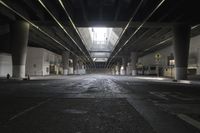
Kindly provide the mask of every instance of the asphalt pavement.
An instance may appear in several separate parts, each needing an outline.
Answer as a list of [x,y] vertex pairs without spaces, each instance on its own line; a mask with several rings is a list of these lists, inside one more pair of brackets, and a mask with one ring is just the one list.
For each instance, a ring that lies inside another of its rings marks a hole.
[[31,80],[12,80],[0,79],[0,133],[200,133],[200,85],[197,84],[173,82],[169,79],[142,77],[120,76],[98,75],[80,75],[76,76],[49,77],[41,78],[34,78]]

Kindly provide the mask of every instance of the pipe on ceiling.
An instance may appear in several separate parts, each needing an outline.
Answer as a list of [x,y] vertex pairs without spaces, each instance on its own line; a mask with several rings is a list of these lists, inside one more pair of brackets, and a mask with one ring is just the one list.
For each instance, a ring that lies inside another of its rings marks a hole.
[[[128,28],[130,24],[133,20],[133,19],[139,10],[142,5],[144,0],[141,0],[137,7],[131,16],[128,22],[123,30],[115,44],[113,49],[112,52],[114,51],[117,45],[126,31]],[[108,67],[112,60],[112,56],[111,59],[107,64],[106,62],[105,68],[107,66]]]
[[[152,49],[161,45],[164,44],[164,43],[169,41],[173,39],[173,37],[170,37],[166,39],[165,40],[158,43],[151,47],[144,50],[144,52],[146,52],[152,50]],[[198,24],[192,27],[191,26],[191,30],[193,30],[200,26],[200,24]]]
[[78,55],[77,55],[72,51],[65,46],[57,40],[51,36],[46,32],[43,30],[38,26],[25,17],[17,11],[11,7],[1,0],[0,0],[0,4],[1,4],[8,9],[14,13],[21,18],[27,22],[36,29],[38,30],[43,34],[48,37],[56,43],[58,44],[66,50],[73,54],[74,56],[79,57]]
[[[85,46],[85,48],[87,46],[86,43],[81,36],[80,33],[77,28],[75,24],[70,16],[63,3],[62,0],[58,0],[62,8],[70,21],[71,24],[75,30],[82,42]],[[91,59],[93,66],[94,64],[94,63],[91,58],[90,56],[90,60]],[[89,54],[89,50],[88,52],[87,47],[86,49]]]
[[[147,21],[159,8],[165,1],[166,0],[162,0],[155,8],[145,19],[142,23],[142,24],[138,26],[138,27],[135,31],[134,33],[133,31],[133,33],[126,41],[122,46],[111,58],[109,62],[110,62],[114,59],[112,58],[116,58],[115,57],[122,49],[126,44],[127,46],[127,44],[131,39],[143,26]],[[111,63],[109,63],[107,67],[109,67],[109,64]]]
[[[78,48],[83,54],[87,59],[89,62],[89,60],[86,54],[85,55],[85,51],[84,53],[83,51],[77,43],[67,31],[64,27],[58,20],[51,12],[45,5],[42,1],[43,0],[37,0],[48,13],[54,20],[58,25],[68,36],[72,41]],[[83,58],[82,60],[84,60]]]
[[[159,22],[166,18],[169,14],[173,12],[175,8],[176,10],[177,6],[181,5],[181,3],[180,3],[177,5],[178,4],[174,5],[175,6],[171,9],[170,9],[168,13],[165,13],[167,14],[163,16],[157,21]],[[170,23],[172,23],[176,22],[178,19],[182,17],[182,15],[181,15],[174,20],[172,20],[174,21]],[[140,37],[135,41],[134,41],[131,45],[135,44],[139,39]],[[146,40],[150,39],[153,35],[154,37],[154,34],[153,34],[146,39]],[[155,34],[159,33],[162,29],[158,29],[160,30],[155,33]],[[151,30],[150,28],[147,32],[151,31]],[[168,32],[165,34],[170,33],[170,31]],[[143,35],[144,34],[141,35],[142,37]],[[145,34],[147,33],[143,33]],[[167,38],[166,40],[168,40]],[[153,45],[152,47],[154,47]],[[183,2],[183,1],[182,0],[182,2]],[[145,50],[146,50],[146,49],[145,48]]]

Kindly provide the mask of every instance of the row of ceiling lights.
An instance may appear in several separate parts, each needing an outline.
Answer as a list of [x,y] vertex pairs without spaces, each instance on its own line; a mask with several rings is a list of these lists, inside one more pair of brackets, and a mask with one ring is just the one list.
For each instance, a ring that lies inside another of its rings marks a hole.
[[[82,49],[73,38],[67,31],[64,27],[52,13],[45,5],[42,1],[43,0],[38,0],[38,1],[49,14],[54,20],[58,25],[65,33],[65,35],[66,33],[68,37],[69,35],[69,37],[72,41],[79,49],[87,59],[89,61],[91,61]],[[62,1],[60,0],[59,1],[59,2],[61,6],[65,12],[69,19],[73,27],[79,36],[82,42],[83,42],[82,37],[81,39],[80,34],[77,29],[70,16],[65,8],[65,7]]]
[[[145,19],[132,34],[126,41],[122,46],[123,47],[120,47],[117,51],[110,59],[107,65],[107,68],[109,68],[110,64],[112,61],[116,56],[122,49],[124,46],[128,44],[128,43],[131,39],[143,26],[147,21],[159,8],[165,1],[166,0],[162,0],[155,8]],[[132,21],[134,17],[138,11],[143,2],[143,0],[141,0],[135,11],[130,19],[123,32],[122,33],[123,36],[124,33],[127,29]],[[119,40],[120,40],[122,36],[121,37],[121,34]],[[118,41],[117,41],[118,44],[120,42]]]
[[14,13],[18,16],[20,17],[27,22],[33,27],[38,30],[46,36],[48,37],[56,43],[63,47],[64,49],[68,51],[74,55],[78,57],[74,52],[69,49],[57,40],[51,36],[46,32],[43,30],[38,26],[25,17],[17,11],[11,7],[1,0],[0,0],[0,4],[1,4]]
[[[20,17],[27,22],[33,27],[38,30],[46,36],[48,37],[56,43],[63,47],[63,48],[71,53],[78,58],[79,58],[83,61],[86,61],[79,56],[69,49],[64,45],[60,42],[48,34],[48,33],[43,30],[37,25],[32,22],[27,18],[25,17],[17,11],[4,2],[5,1],[0,0],[0,4],[1,4],[8,9],[14,13],[18,16]],[[53,15],[46,7],[42,2],[41,0],[38,0],[42,6],[46,8],[48,12],[53,18],[56,22],[72,40],[77,46],[81,52],[85,55],[85,57],[89,60],[87,56],[80,47],[64,28],[61,24]],[[61,0],[58,1],[61,3]],[[61,4],[62,6],[63,8],[63,4]]]

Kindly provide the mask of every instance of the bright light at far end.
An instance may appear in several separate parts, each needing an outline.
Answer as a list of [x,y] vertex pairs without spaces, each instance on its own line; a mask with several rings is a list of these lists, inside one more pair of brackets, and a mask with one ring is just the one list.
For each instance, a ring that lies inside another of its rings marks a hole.
[[96,28],[90,28],[90,32],[92,37],[94,41],[106,41],[106,37],[107,39],[112,28],[98,27],[94,27]]

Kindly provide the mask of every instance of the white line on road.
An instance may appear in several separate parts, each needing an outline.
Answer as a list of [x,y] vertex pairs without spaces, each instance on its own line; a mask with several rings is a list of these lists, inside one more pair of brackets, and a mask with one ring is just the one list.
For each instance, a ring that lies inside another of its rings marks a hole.
[[[185,97],[181,97],[179,93],[179,95],[173,94],[170,95],[170,96],[175,98],[179,100],[186,101],[191,101],[196,99],[193,98]],[[183,95],[182,94],[182,96],[183,96]]]
[[148,92],[151,94],[165,100],[169,100],[166,96],[166,95],[159,92]]
[[42,105],[43,104],[44,104],[51,100],[51,98],[48,99],[43,101],[37,104],[36,105],[26,109],[23,111],[15,115],[8,120],[11,121],[26,113]]
[[183,120],[197,128],[200,129],[200,122],[184,114],[177,114],[178,117]]

